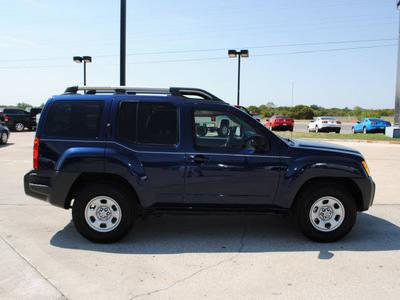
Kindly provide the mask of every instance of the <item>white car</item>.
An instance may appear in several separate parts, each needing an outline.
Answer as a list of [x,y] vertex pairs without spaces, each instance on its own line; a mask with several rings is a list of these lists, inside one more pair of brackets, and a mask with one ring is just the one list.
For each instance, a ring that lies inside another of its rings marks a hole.
[[342,123],[336,119],[331,117],[316,117],[312,122],[308,124],[307,128],[308,132],[314,131],[317,132],[323,132],[321,131],[329,132],[333,132],[340,133]]

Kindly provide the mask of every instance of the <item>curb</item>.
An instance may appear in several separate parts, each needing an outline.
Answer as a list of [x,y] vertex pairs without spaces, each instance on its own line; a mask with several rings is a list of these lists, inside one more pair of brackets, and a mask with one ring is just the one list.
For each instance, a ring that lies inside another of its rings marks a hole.
[[333,142],[337,141],[338,142],[353,142],[357,143],[374,144],[389,144],[400,145],[400,141],[388,141],[370,140],[366,140],[348,139],[322,139],[320,140]]

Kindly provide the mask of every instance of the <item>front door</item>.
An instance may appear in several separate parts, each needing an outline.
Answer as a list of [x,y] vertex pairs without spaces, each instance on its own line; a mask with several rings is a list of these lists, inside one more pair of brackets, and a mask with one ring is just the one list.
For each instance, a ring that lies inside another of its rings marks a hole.
[[263,129],[242,117],[241,113],[231,108],[217,110],[202,108],[195,108],[191,113],[193,127],[191,135],[193,138],[187,142],[185,186],[185,203],[196,205],[223,205],[227,206],[260,205],[273,204],[279,180],[280,166],[279,150],[267,141],[267,150],[258,153],[251,145],[250,137],[255,134],[263,134]]

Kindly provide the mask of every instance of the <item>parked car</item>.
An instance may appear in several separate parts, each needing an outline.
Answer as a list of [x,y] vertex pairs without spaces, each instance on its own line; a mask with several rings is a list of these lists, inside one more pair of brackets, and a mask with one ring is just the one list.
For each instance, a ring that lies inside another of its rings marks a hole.
[[294,120],[292,118],[285,116],[272,116],[265,124],[266,127],[273,131],[274,130],[279,130],[284,131],[286,130],[293,131],[294,124]]
[[[355,223],[358,211],[365,211],[372,205],[375,191],[375,187],[364,158],[360,152],[346,147],[322,142],[284,138],[276,135],[255,119],[206,91],[190,88],[146,89],[122,86],[118,87],[72,87],[67,89],[63,95],[54,96],[48,100],[43,109],[34,140],[33,155],[33,168],[24,176],[24,186],[26,194],[64,209],[72,209],[72,218],[77,231],[87,239],[96,242],[114,242],[126,236],[132,227],[136,218],[154,212],[201,212],[206,214],[225,212],[268,213],[287,214],[294,217],[301,231],[310,239],[321,242],[333,242],[347,235]],[[202,122],[218,114],[230,122],[227,136],[221,136],[210,130],[200,135],[196,133]]]
[[248,110],[244,106],[238,105],[233,105],[236,107],[241,110],[250,115],[255,119],[260,122],[261,122],[261,120],[260,115],[252,112]]
[[10,134],[10,132],[8,128],[4,126],[1,126],[0,124],[0,144],[7,144]]
[[317,132],[333,132],[340,133],[342,123],[336,119],[331,117],[316,117],[312,122],[308,124],[307,128],[308,132],[314,131]]
[[352,131],[354,134],[359,132],[363,132],[364,134],[369,133],[385,133],[385,128],[391,126],[391,123],[382,119],[376,118],[363,118],[363,119],[352,126]]
[[37,125],[36,120],[36,114],[32,114],[29,112],[22,109],[16,108],[0,108],[0,122],[7,126],[11,130],[17,131],[19,132],[23,131],[26,127],[31,130],[35,130]]

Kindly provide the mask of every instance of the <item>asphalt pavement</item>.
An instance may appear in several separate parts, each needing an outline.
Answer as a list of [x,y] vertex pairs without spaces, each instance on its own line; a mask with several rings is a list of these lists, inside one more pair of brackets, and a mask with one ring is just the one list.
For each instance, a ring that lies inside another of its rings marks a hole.
[[347,237],[337,243],[325,244],[311,242],[300,233],[290,218],[260,215],[173,215],[151,216],[146,220],[138,220],[129,236],[117,243],[106,245],[94,244],[81,237],[71,222],[71,211],[61,209],[25,195],[23,189],[23,176],[32,167],[33,132],[12,133],[8,145],[0,147],[0,254],[0,299],[7,299],[258,299],[400,299],[400,206],[399,191],[400,145],[335,142],[361,151],[366,159],[377,187],[374,205],[366,213],[359,213],[355,227]]

